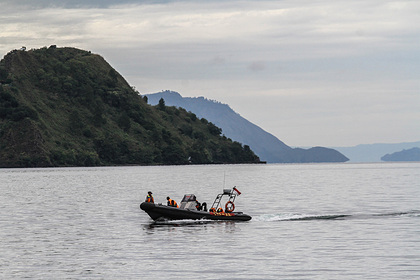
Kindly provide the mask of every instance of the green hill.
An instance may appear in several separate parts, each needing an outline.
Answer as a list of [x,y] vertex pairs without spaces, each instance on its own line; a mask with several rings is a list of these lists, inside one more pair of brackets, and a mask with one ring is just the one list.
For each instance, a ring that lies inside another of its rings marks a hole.
[[60,48],[52,47],[28,51],[16,50],[9,52],[0,62],[0,167],[90,166],[140,164],[171,164],[240,163],[259,163],[259,159],[248,147],[220,135],[222,131],[212,123],[182,109],[166,106],[163,101],[155,106],[148,105],[147,100],[132,88],[118,72],[114,69],[100,56],[87,51],[71,48]]
[[179,93],[171,91],[162,91],[162,92],[146,95],[148,99],[148,103],[154,105],[158,104],[159,100],[163,98],[168,106],[169,105],[183,108],[194,113],[199,117],[203,117],[209,120],[222,129],[225,136],[242,143],[249,145],[253,151],[255,151],[262,160],[271,163],[302,163],[325,162],[344,162],[349,160],[347,157],[335,150],[321,147],[314,147],[309,149],[295,148],[290,147],[273,135],[265,131],[258,126],[252,123],[231,109],[229,105],[218,102],[214,100],[209,100],[203,97],[182,97]]

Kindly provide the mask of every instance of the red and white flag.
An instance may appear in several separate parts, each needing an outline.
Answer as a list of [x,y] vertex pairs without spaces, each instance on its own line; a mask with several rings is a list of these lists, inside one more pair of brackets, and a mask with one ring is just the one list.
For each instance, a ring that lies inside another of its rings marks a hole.
[[233,187],[234,192],[238,193],[236,194],[239,195],[242,193],[235,187]]

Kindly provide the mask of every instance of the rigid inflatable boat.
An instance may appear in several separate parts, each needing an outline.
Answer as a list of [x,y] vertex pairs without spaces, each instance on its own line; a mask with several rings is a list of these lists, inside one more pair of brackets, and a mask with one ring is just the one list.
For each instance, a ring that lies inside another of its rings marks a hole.
[[[140,203],[140,208],[146,212],[154,221],[165,220],[182,220],[187,219],[198,220],[202,219],[207,220],[228,220],[249,221],[252,217],[242,212],[235,212],[235,206],[234,202],[237,195],[241,194],[235,187],[232,189],[224,189],[222,193],[217,195],[209,211],[207,211],[207,206],[205,202],[201,205],[198,203],[194,194],[188,194],[184,195],[179,208],[171,206],[167,206],[160,203],[158,204],[147,202]],[[222,198],[227,197],[227,201],[224,210],[221,206]]]

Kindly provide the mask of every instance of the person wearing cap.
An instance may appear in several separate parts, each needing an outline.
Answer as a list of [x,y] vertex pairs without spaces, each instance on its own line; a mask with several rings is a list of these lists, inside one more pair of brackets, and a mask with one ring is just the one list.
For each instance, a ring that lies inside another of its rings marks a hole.
[[176,202],[177,201],[172,200],[168,195],[167,199],[168,203],[167,201],[167,206],[170,206],[179,208]]
[[154,199],[152,195],[152,193],[153,192],[149,191],[147,196],[145,202],[154,203]]

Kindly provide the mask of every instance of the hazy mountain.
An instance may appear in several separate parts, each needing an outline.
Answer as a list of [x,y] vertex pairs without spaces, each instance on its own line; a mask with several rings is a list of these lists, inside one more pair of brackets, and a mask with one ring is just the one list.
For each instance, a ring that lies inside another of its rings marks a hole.
[[162,91],[162,92],[151,94],[146,94],[149,104],[157,104],[162,97],[165,101],[166,105],[180,107],[192,112],[201,118],[205,118],[219,127],[222,128],[222,132],[225,136],[250,146],[253,151],[259,156],[261,160],[273,163],[292,163],[315,162],[344,162],[348,160],[346,157],[333,149],[319,147],[308,149],[292,148],[287,145],[271,134],[245,119],[235,112],[226,104],[200,97],[182,97],[179,93],[171,91]]
[[420,161],[420,148],[415,147],[407,150],[404,150],[390,154],[387,154],[381,158],[384,161]]
[[340,152],[350,159],[350,162],[380,162],[382,157],[387,154],[391,154],[400,151],[404,149],[410,149],[414,147],[420,147],[420,141],[418,142],[395,143],[391,144],[384,143],[370,144],[363,144],[351,147],[334,147],[334,149]]
[[80,166],[106,165],[147,164],[256,163],[260,160],[248,147],[220,135],[221,129],[189,112],[162,104],[151,106],[127,83],[125,79],[100,56],[87,51],[71,48],[59,48],[52,47],[35,50],[15,50],[8,53],[0,62],[0,167]]

